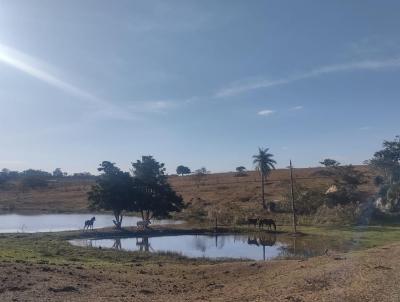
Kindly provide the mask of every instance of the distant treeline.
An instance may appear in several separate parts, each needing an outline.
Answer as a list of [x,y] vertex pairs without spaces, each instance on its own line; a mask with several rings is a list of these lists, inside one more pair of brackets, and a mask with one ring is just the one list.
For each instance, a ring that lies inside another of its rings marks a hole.
[[56,168],[52,173],[42,170],[30,169],[22,171],[13,171],[5,168],[0,171],[0,186],[9,183],[13,182],[17,182],[23,186],[23,187],[30,188],[46,187],[50,181],[61,179],[61,178],[90,179],[96,178],[97,177],[88,172],[74,173],[69,175],[65,172],[63,172],[60,168]]

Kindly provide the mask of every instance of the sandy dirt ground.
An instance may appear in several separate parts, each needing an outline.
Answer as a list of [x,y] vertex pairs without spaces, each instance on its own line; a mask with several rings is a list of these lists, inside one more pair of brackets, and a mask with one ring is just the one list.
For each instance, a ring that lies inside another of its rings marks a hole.
[[287,301],[291,302],[310,301],[400,301],[400,244],[392,244],[359,252],[343,254],[331,254],[306,260],[281,260],[265,262],[226,262],[220,263],[185,261],[142,262],[133,259],[131,263],[105,266],[69,262],[62,264],[40,264],[40,262],[9,261],[3,259],[0,265],[0,301],[216,301]]

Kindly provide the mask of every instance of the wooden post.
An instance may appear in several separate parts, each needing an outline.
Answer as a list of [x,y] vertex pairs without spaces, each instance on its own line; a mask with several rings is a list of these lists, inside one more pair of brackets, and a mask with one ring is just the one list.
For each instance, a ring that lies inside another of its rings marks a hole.
[[292,215],[293,231],[295,235],[297,232],[296,223],[297,225],[296,216],[296,212],[295,203],[294,192],[293,175],[293,168],[291,160],[290,161],[290,172],[291,186],[291,190],[292,208]]

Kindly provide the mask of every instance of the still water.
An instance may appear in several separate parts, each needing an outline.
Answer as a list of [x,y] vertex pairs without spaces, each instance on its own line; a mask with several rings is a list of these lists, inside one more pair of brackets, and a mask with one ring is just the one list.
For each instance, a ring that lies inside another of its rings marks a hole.
[[337,242],[325,241],[320,238],[290,238],[273,234],[255,235],[225,235],[188,235],[145,237],[102,239],[83,239],[71,240],[70,243],[74,245],[87,247],[121,249],[131,251],[158,252],[174,252],[189,257],[196,258],[204,257],[213,259],[224,258],[263,260],[268,260],[278,258],[306,258],[323,254],[328,248],[342,251],[345,245],[337,245]]
[[[84,222],[94,216],[97,218],[94,224],[94,228],[101,228],[114,226],[112,220],[115,219],[113,215],[101,214],[90,214],[54,214],[32,215],[26,215],[12,214],[0,215],[0,233],[11,233],[24,232],[28,233],[43,232],[50,232],[74,230],[78,230],[83,228]],[[141,218],[130,216],[126,216],[123,220],[122,227],[135,226],[137,221],[141,220]],[[159,224],[180,223],[177,221],[161,220],[152,222],[152,224]]]

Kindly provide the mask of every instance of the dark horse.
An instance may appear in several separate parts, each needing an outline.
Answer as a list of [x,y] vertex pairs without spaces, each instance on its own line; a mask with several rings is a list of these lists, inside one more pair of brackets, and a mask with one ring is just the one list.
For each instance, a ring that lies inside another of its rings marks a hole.
[[259,228],[263,228],[264,225],[268,226],[268,227],[271,231],[273,226],[275,231],[276,231],[276,225],[273,219],[260,219],[258,222]]
[[254,227],[256,227],[258,223],[258,219],[256,218],[248,218],[247,220],[247,224],[250,225],[254,225]]
[[87,229],[89,230],[90,229],[94,230],[93,229],[94,222],[96,219],[97,218],[93,217],[89,220],[86,220],[84,226],[84,230]]

